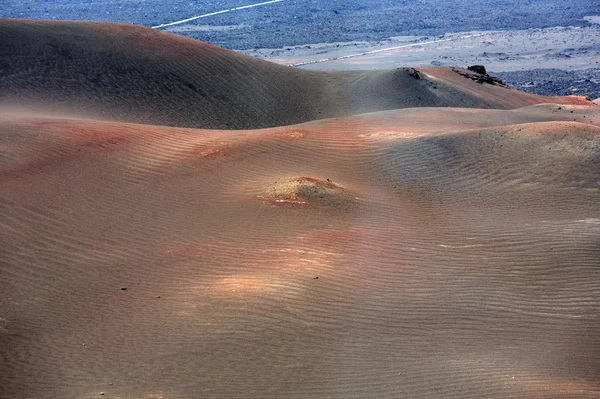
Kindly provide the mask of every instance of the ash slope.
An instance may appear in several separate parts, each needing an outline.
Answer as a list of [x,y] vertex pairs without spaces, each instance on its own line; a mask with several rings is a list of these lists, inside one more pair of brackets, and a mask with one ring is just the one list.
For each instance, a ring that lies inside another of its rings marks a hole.
[[582,98],[552,98],[536,96],[500,86],[476,82],[446,68],[427,68],[427,73],[406,69],[352,72],[315,72],[284,67],[180,36],[137,26],[109,23],[31,21],[2,19],[0,23],[0,36],[4,39],[0,48],[0,103],[109,120],[171,126],[222,129],[247,129],[289,125],[318,119],[409,107],[464,107],[509,109],[543,102],[586,103]]
[[1,113],[0,142],[0,282],[0,397],[99,398],[102,391],[107,397],[308,398],[597,398],[600,393],[599,276],[600,198],[600,117],[597,106],[539,105],[507,111],[448,108],[405,109],[263,130],[239,131],[199,130],[85,120],[26,117]]

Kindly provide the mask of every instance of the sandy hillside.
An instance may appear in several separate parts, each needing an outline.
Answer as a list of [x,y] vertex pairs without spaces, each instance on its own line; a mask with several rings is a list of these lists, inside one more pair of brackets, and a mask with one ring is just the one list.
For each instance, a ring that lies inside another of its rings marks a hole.
[[258,131],[208,131],[69,119],[10,117],[2,121],[0,191],[2,219],[2,284],[0,340],[2,397],[109,397],[304,397],[463,397],[595,398],[600,394],[598,320],[600,285],[598,268],[600,134],[598,110],[591,107],[542,105],[510,111],[455,109],[409,109]]
[[381,71],[316,72],[280,66],[177,35],[137,26],[106,23],[32,21],[2,19],[0,23],[0,36],[4,39],[0,51],[0,104],[11,105],[118,121],[185,127],[228,129],[260,128],[294,124],[317,119],[410,107],[459,107],[508,109],[545,102],[586,103],[582,98],[545,98],[466,78],[450,68],[427,68],[433,75],[444,74],[449,78],[440,81],[408,67]]
[[[322,74],[280,67],[169,34],[123,25],[2,21],[2,36],[15,45],[0,48],[23,57],[3,59],[2,97],[7,105],[0,109],[0,398],[499,398],[598,398],[600,394],[600,207],[600,107],[582,98],[540,98],[483,82],[465,70],[439,69],[376,71],[364,75]],[[219,90],[227,100],[179,91],[179,83],[163,87],[161,78],[140,71],[176,71],[199,90]],[[317,109],[327,109],[328,115],[358,112],[375,103],[378,110],[404,103],[404,108],[321,120]],[[62,51],[69,55],[61,67],[36,65],[32,60],[54,60]],[[316,119],[306,123],[250,130],[240,128],[284,124],[295,118]],[[459,100],[469,107],[414,107]],[[34,111],[25,98],[47,101],[45,110]],[[124,80],[115,67],[137,68]],[[98,84],[84,78],[91,71],[101,71]],[[192,124],[233,130],[183,128]],[[151,36],[146,47],[136,45],[144,34]],[[345,99],[336,110],[334,93]],[[125,123],[120,120],[154,121],[146,124]],[[334,76],[336,87],[321,83]],[[52,103],[62,115],[49,114]],[[61,45],[54,51],[44,40]],[[99,63],[88,64],[92,53]]]

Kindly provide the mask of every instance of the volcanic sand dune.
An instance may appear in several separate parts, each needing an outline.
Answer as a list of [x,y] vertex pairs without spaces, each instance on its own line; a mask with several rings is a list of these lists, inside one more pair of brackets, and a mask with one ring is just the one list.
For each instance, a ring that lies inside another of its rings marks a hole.
[[118,24],[0,20],[0,76],[0,398],[169,398],[596,398],[600,397],[600,262],[600,111],[592,102],[579,97],[544,98],[481,81],[487,78],[462,69],[428,68],[362,72],[318,73],[283,67],[164,32]]
[[411,107],[459,107],[507,109],[548,102],[579,104],[589,104],[589,100],[579,97],[547,98],[524,93],[496,84],[478,83],[471,72],[459,69],[429,67],[416,70],[409,68],[379,71],[315,72],[280,66],[184,37],[148,28],[122,24],[66,21],[31,21],[0,19],[0,104],[9,105],[107,120],[184,127],[220,129],[250,129],[288,125],[319,119]]
[[79,398],[113,397],[166,398],[399,398],[597,398],[600,394],[600,281],[599,266],[600,208],[600,115],[596,106],[541,104],[513,110],[490,110],[455,108],[411,108],[260,130],[199,130],[2,112],[0,128],[1,286],[0,313],[0,397]]

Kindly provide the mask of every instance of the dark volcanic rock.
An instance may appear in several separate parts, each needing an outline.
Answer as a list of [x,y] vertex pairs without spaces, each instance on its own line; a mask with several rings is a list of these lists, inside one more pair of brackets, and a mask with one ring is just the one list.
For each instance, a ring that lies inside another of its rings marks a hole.
[[[460,68],[452,68],[454,72],[458,73],[462,76],[473,80],[481,84],[485,83],[495,85],[505,86],[504,82],[499,78],[488,75],[486,70],[484,66],[478,65],[473,66],[469,66],[467,70]],[[483,71],[483,74],[474,70]]]
[[419,72],[416,69],[412,68],[408,68],[406,69],[409,75],[410,76],[418,80],[421,80],[421,76]]
[[488,76],[485,66],[481,65],[471,65],[473,66],[468,66],[468,68],[467,69],[474,72],[479,74]]

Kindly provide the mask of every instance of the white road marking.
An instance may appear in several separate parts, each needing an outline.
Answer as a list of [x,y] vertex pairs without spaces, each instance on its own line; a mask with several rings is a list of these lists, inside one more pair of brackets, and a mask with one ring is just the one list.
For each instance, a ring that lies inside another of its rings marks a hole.
[[433,44],[457,40],[478,37],[486,35],[482,33],[480,34],[475,34],[463,36],[437,40],[432,41],[420,42],[398,46],[375,50],[371,51],[348,55],[337,57],[328,58],[316,60],[297,63],[286,65],[291,67],[295,67],[325,62],[330,61],[347,59],[379,53],[385,52],[398,49],[405,48],[420,46],[429,44]]
[[164,24],[151,27],[157,29],[175,25],[181,24],[202,18],[230,12],[265,5],[285,1],[283,0],[273,0],[260,3],[238,7],[233,8],[219,11],[206,14],[189,18],[182,20]]

